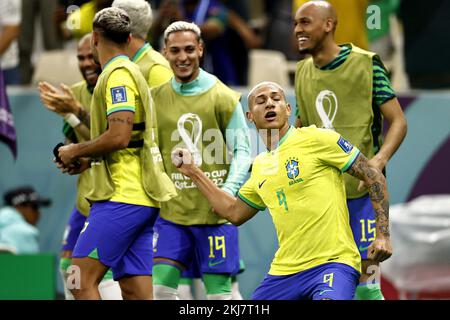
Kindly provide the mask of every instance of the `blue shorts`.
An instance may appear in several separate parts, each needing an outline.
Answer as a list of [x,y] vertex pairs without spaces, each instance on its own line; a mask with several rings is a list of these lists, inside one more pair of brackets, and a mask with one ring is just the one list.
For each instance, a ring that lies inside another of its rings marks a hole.
[[362,260],[367,259],[368,248],[375,239],[376,235],[376,226],[375,213],[369,195],[355,199],[347,199],[347,204],[350,216],[350,223],[354,239],[360,253]]
[[[181,277],[184,278],[197,279],[202,277],[196,257],[195,256],[190,266],[181,273]],[[239,258],[239,263],[238,274],[239,274],[245,271],[245,264],[243,260]]]
[[347,265],[340,263],[326,263],[295,274],[283,276],[277,276],[267,275],[262,282],[256,289],[253,294],[252,300],[320,300],[324,299],[339,300],[353,300],[354,294],[359,281],[360,274],[353,268]]
[[87,217],[83,215],[75,208],[74,208],[65,229],[63,239],[61,251],[73,251],[74,248],[80,233],[85,223]]
[[235,275],[239,270],[239,259],[238,236],[237,227],[229,224],[215,225],[198,225],[186,226],[173,223],[159,217],[156,222],[154,227],[155,235],[153,246],[154,258],[165,258],[177,261],[187,268],[191,266],[193,260],[197,258],[198,267],[201,274],[207,273],[214,274],[226,274]]
[[153,227],[159,212],[158,208],[107,201],[105,202],[96,202],[92,205],[89,217],[87,219],[73,252],[73,257],[78,258],[91,257],[98,258],[101,263],[111,268],[113,272],[114,281],[126,276],[143,275],[152,275],[153,258],[152,249]]
[[196,258],[194,254],[194,257],[190,265],[186,269],[182,271],[181,276],[182,278],[186,278],[195,279],[202,278],[202,276],[198,262],[197,256]]

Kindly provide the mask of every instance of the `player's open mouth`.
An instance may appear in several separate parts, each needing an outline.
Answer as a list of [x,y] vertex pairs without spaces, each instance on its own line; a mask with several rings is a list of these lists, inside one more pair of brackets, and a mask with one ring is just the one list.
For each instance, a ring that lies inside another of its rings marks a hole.
[[269,120],[270,121],[275,119],[277,114],[275,113],[277,112],[271,111],[267,112],[265,115],[265,119]]

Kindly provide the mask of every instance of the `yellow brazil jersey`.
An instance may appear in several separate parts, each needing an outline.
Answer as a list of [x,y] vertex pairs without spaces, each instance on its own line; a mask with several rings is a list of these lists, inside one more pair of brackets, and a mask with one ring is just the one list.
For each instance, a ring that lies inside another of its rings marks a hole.
[[157,51],[153,49],[149,43],[145,43],[135,54],[130,60],[135,63],[140,67],[143,74],[146,79],[148,84],[150,88],[153,88],[163,84],[170,80],[174,76],[169,63],[164,57],[164,56]]
[[239,191],[238,196],[249,205],[259,210],[269,209],[276,229],[279,247],[271,264],[269,275],[290,275],[329,262],[344,263],[360,271],[360,257],[351,232],[342,173],[350,167],[359,154],[359,150],[333,131],[310,126],[298,129],[291,127],[275,150],[258,155],[254,162],[250,178]]
[[[140,148],[135,148],[129,147],[109,154],[108,163],[115,189],[114,194],[110,201],[146,206],[159,207],[159,203],[148,197],[145,192],[142,185],[141,180]],[[138,89],[129,71],[123,68],[119,68],[112,72],[107,81],[106,99],[107,111],[107,116],[111,117],[114,112],[123,111],[129,111],[134,113],[134,126],[135,128],[144,122],[143,106]],[[142,135],[142,131],[133,131],[131,141],[137,141],[143,139]],[[125,56],[118,56],[108,63],[105,68],[111,67],[120,59],[129,59]]]

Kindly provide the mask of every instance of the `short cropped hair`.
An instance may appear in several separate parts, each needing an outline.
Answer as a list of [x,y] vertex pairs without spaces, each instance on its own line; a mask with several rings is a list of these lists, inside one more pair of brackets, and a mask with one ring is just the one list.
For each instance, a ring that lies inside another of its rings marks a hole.
[[171,24],[165,29],[164,34],[164,43],[167,43],[168,38],[171,33],[175,32],[186,31],[190,31],[194,33],[197,37],[197,39],[200,43],[202,41],[201,38],[201,32],[199,27],[194,23],[192,23],[184,21],[176,21]]
[[278,84],[274,82],[268,81],[264,81],[255,85],[250,91],[247,96],[248,106],[250,106],[250,99],[254,94],[257,89],[263,86],[268,85],[273,86],[279,89],[286,101],[286,97],[284,89]]
[[128,15],[130,19],[131,25],[131,34],[135,37],[140,38],[145,40],[146,39],[150,29],[153,21],[153,17],[152,10],[150,5],[147,1],[143,0],[114,0],[111,7],[116,7],[124,10]]
[[125,11],[119,8],[108,7],[108,8],[103,9],[96,14],[93,21],[93,30],[100,33],[102,37],[113,42],[117,44],[123,44],[127,43],[130,32],[130,19]]

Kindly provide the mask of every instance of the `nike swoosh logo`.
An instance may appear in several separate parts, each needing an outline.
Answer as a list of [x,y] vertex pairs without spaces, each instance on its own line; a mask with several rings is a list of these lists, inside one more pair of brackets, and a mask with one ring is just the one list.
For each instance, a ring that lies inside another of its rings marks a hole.
[[208,262],[208,266],[211,267],[213,267],[220,264],[224,262],[226,260],[221,259],[223,260],[215,261],[217,262],[210,261]]
[[263,180],[260,184],[259,182],[259,188],[260,190],[262,186],[266,181],[267,179]]
[[331,292],[334,290],[327,289],[325,290],[320,291],[319,296],[322,295],[327,292]]
[[366,247],[360,245],[359,247],[359,251],[363,252],[366,251],[369,247],[370,246],[366,246]]

